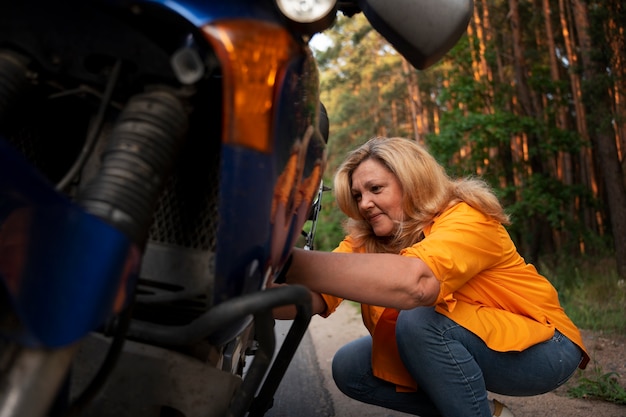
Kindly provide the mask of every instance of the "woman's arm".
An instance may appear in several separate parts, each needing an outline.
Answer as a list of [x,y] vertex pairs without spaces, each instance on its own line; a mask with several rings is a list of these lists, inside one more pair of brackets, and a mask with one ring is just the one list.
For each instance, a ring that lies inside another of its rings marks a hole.
[[391,254],[366,254],[311,251],[296,248],[293,252],[293,259],[287,275],[287,283],[304,285],[315,292],[328,294],[366,304],[403,309],[409,309],[419,306],[434,305],[439,294],[440,284],[429,267],[421,259]]

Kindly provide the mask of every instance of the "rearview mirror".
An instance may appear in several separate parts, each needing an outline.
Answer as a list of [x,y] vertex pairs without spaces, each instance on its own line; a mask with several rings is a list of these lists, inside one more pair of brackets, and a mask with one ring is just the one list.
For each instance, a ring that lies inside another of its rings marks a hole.
[[453,47],[465,32],[473,12],[473,0],[358,0],[359,6],[370,23],[385,39],[417,69],[424,69],[434,64]]

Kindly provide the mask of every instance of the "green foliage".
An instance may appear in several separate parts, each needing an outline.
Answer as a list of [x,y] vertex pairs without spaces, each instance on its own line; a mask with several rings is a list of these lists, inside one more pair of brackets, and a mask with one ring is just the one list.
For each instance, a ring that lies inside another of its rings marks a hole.
[[617,377],[619,377],[618,373],[612,372],[604,373],[600,367],[593,369],[593,375],[589,377],[581,377],[577,380],[576,385],[568,389],[568,396],[576,398],[583,398],[598,399],[620,404],[626,405],[626,391],[619,383]]
[[331,191],[324,193],[322,201],[322,208],[317,228],[317,235],[315,243],[316,248],[323,251],[333,251],[343,239],[345,234],[343,230],[342,224],[345,219],[345,215],[340,211],[336,204]]
[[578,223],[575,211],[566,210],[574,200],[581,200],[589,204],[592,203],[593,198],[587,189],[579,185],[567,185],[555,178],[539,174],[532,174],[526,181],[523,187],[517,187],[513,186],[503,189],[505,195],[515,193],[519,195],[516,201],[508,206],[507,210],[514,220],[522,222],[526,218],[537,216],[546,219],[553,230],[570,229]]
[[626,283],[617,275],[614,255],[609,248],[608,242],[597,239],[594,246],[589,248],[590,255],[579,256],[573,256],[564,252],[550,256],[544,256],[542,261],[539,265],[540,272],[549,279],[558,291],[561,303],[570,318],[581,328],[597,330],[626,335],[626,287]]
[[[340,17],[332,31],[326,32],[334,44],[328,50],[316,53],[321,69],[322,99],[329,111],[330,122],[329,163],[325,174],[327,183],[347,153],[374,135],[414,137],[409,90],[415,78],[419,89],[418,112],[428,116],[424,130],[429,133],[420,137],[452,176],[479,175],[491,184],[514,221],[509,230],[520,251],[529,261],[539,263],[559,290],[565,309],[580,327],[626,332],[624,286],[619,287],[615,268],[598,272],[598,259],[611,259],[614,255],[611,241],[600,228],[608,226],[606,209],[587,186],[581,177],[596,169],[579,156],[591,145],[576,132],[577,112],[568,73],[582,73],[583,56],[576,62],[566,58],[558,13],[552,13],[560,80],[553,81],[545,42],[538,42],[538,35],[544,31],[544,17],[532,2],[520,2],[520,15],[524,24],[521,41],[526,61],[523,84],[518,80],[512,44],[509,2],[498,0],[487,3],[491,27],[499,29],[486,36],[485,60],[491,71],[490,77],[475,76],[479,46],[477,36],[464,36],[440,62],[424,71],[411,70],[406,74],[402,59],[370,26],[360,13],[351,18]],[[591,38],[594,45],[591,58],[596,65],[596,72],[583,76],[585,108],[593,114],[586,121],[592,133],[600,128],[610,129],[617,119],[607,104],[607,93],[616,79],[625,75],[608,71],[614,52],[606,37],[622,35],[606,24],[609,15],[622,23],[625,10],[618,1],[589,1]],[[344,236],[342,226],[345,216],[336,208],[330,191],[324,197],[316,244],[318,249],[333,250]],[[563,153],[569,156],[574,167],[572,182],[563,180],[556,162]],[[538,115],[522,107],[520,92],[525,88]],[[559,249],[568,255],[552,255]],[[564,114],[566,127],[559,129]],[[590,218],[601,219],[596,226]],[[521,150],[521,138],[526,139]]]
[[[456,109],[443,114],[441,120],[441,133],[427,135],[426,142],[435,157],[444,164],[448,164],[452,174],[459,175],[475,173],[477,168],[485,168],[485,159],[489,159],[488,149],[510,143],[510,136],[527,128],[534,122],[518,117],[506,112],[497,112],[490,114],[475,112],[466,112]],[[471,153],[465,158],[457,158],[460,149],[467,146],[471,149]]]

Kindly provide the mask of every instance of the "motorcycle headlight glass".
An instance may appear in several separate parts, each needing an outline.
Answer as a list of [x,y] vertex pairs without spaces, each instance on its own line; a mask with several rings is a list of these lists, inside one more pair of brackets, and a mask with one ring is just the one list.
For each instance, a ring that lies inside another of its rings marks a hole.
[[295,22],[302,23],[311,23],[323,19],[334,9],[337,0],[276,0],[276,3],[281,12],[289,19]]
[[280,11],[290,23],[291,27],[302,34],[309,35],[320,32],[331,26],[334,21],[336,14],[336,0],[275,0],[276,5]]

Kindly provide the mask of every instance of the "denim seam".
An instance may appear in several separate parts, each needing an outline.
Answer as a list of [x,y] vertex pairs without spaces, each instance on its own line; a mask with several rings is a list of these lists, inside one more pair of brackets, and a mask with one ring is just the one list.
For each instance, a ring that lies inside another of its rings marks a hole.
[[[441,340],[446,349],[449,356],[454,362],[457,368],[463,376],[465,384],[471,387],[471,383],[469,379],[456,359],[456,357],[452,354],[448,344],[448,341],[452,339],[446,337],[446,334],[448,331],[455,330],[463,327],[455,323],[455,324],[441,331]],[[473,404],[477,406],[479,402],[476,396],[474,390],[470,388],[471,394],[473,398]],[[480,415],[480,407],[472,411]]]

